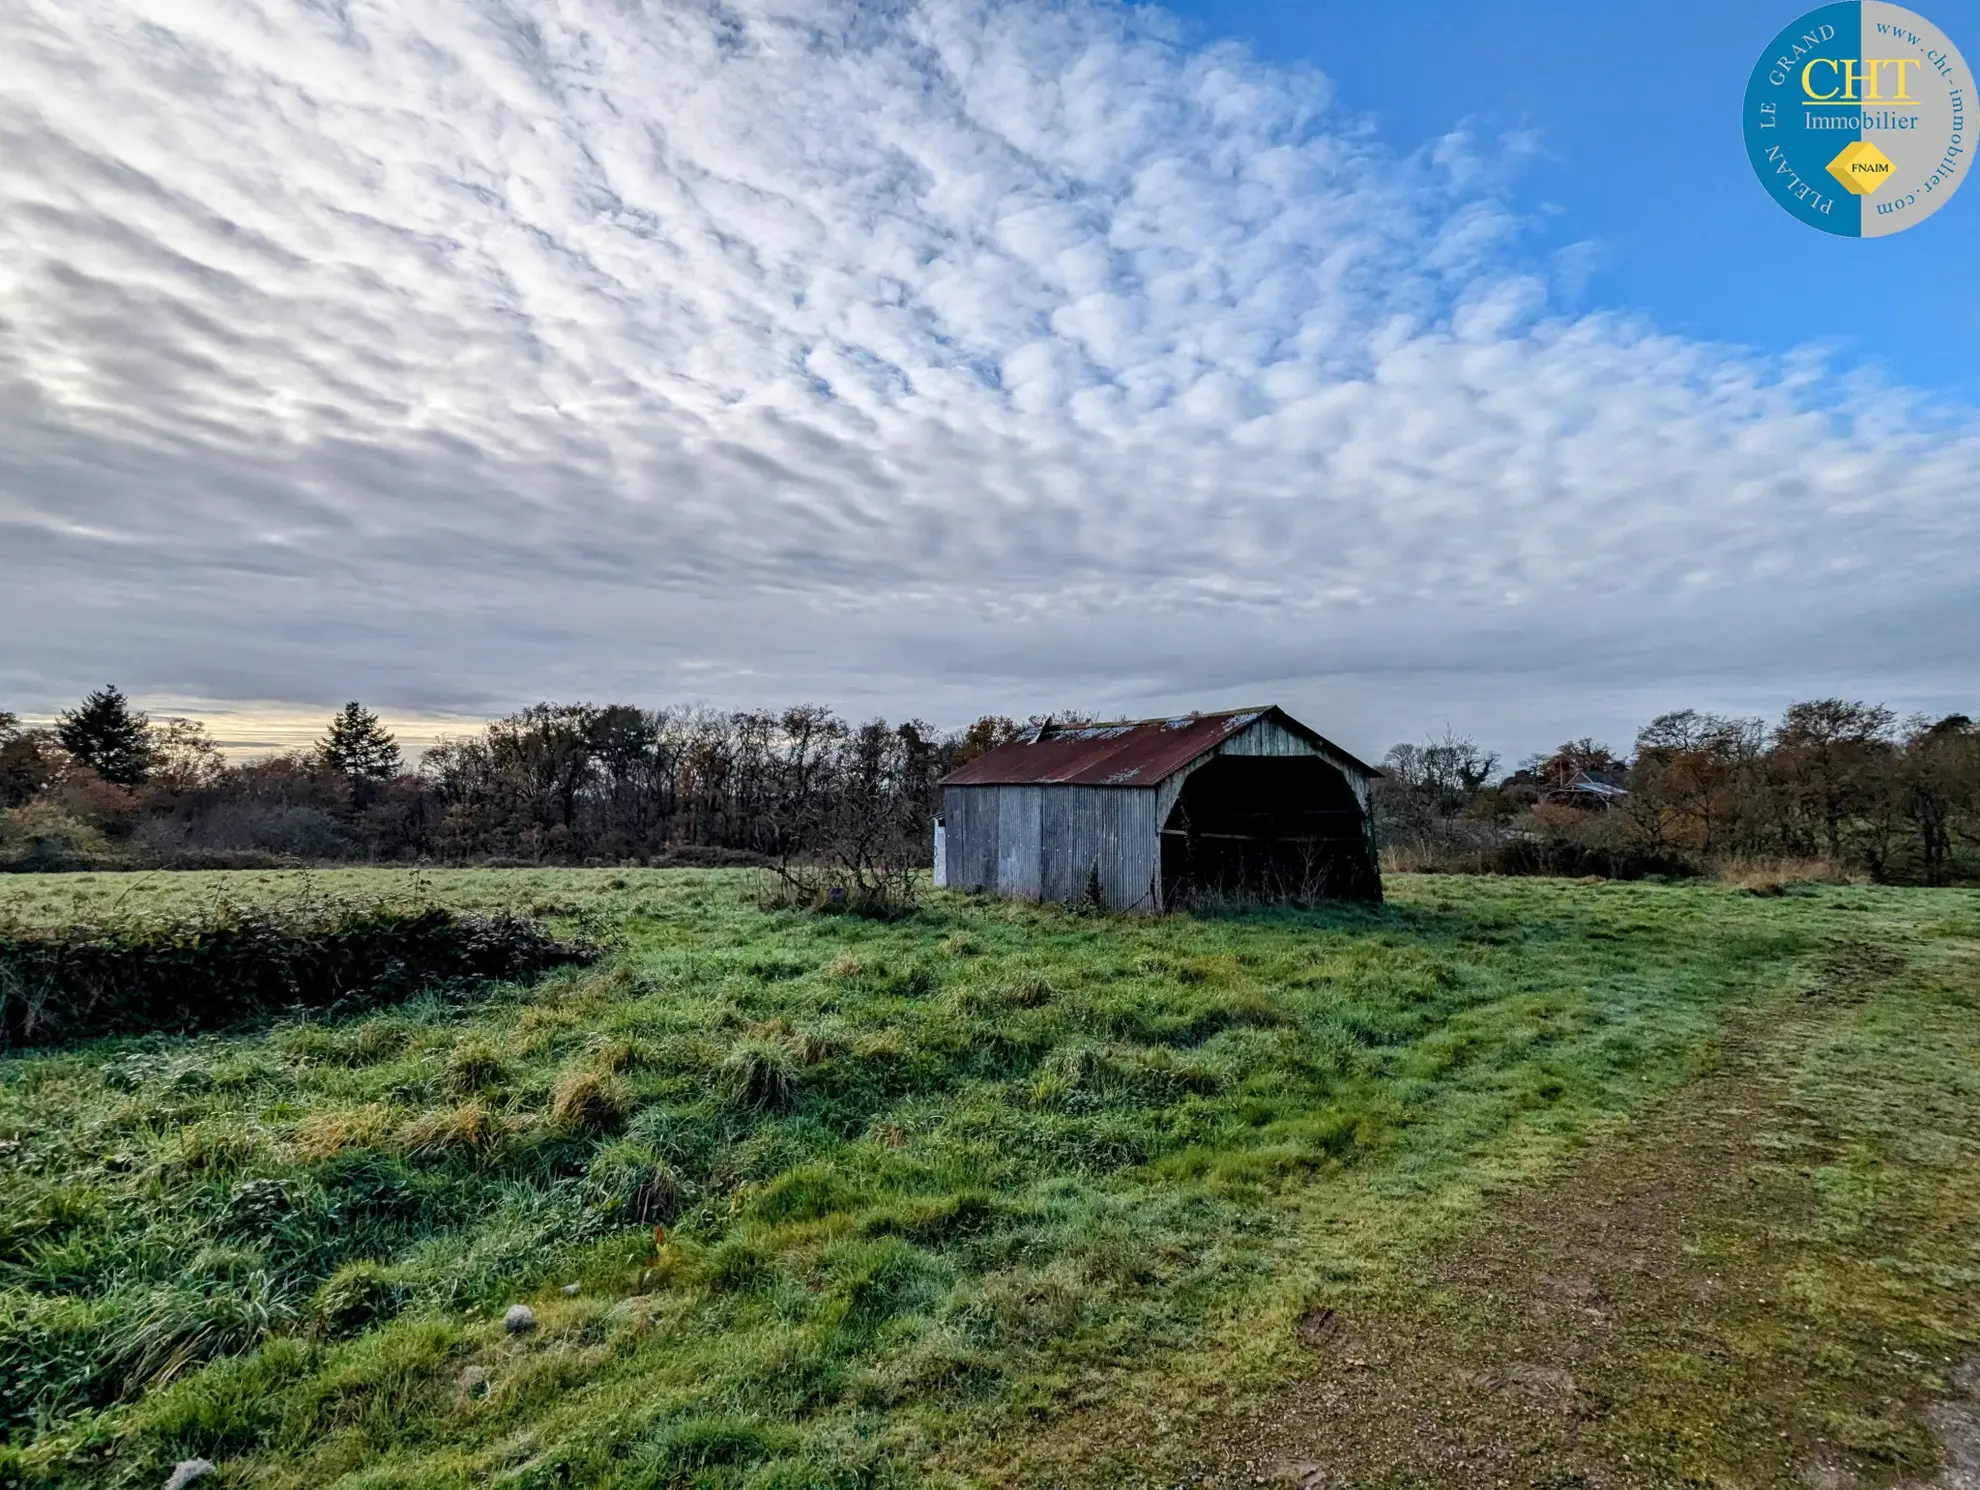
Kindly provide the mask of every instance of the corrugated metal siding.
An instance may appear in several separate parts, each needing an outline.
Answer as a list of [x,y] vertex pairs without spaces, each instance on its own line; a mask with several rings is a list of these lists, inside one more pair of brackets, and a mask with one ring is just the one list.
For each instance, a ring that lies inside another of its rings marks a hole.
[[992,790],[951,788],[944,791],[945,845],[948,858],[948,883],[955,888],[982,890],[994,886],[997,845],[995,795]]
[[996,886],[999,845],[998,794],[994,792],[967,792],[965,799],[970,805],[971,839],[966,851],[967,875],[964,883],[989,890]]
[[1261,717],[1253,724],[1217,747],[1215,754],[1262,756],[1306,756],[1320,753],[1316,748],[1269,717]]
[[1044,900],[1065,901],[1075,899],[1096,860],[1097,848],[1092,824],[1081,820],[1091,818],[1091,789],[1067,788],[1049,792],[1044,798],[1041,816],[1041,862],[1040,895]]
[[1036,899],[1040,897],[1042,862],[1042,811],[1045,788],[1040,786],[1006,786],[997,788],[998,844],[996,886],[1000,893],[1019,898]]
[[1100,813],[1100,868],[1103,899],[1109,908],[1153,913],[1161,910],[1156,882],[1159,850],[1158,822],[1155,816],[1157,792],[1145,789],[1098,790]]
[[1073,787],[985,786],[948,788],[944,794],[946,867],[951,887],[991,891],[1023,898],[1068,901],[1084,893],[1091,872],[1098,870],[1102,900],[1111,909],[1159,910],[1155,889],[1159,852],[1155,792],[1150,789]]

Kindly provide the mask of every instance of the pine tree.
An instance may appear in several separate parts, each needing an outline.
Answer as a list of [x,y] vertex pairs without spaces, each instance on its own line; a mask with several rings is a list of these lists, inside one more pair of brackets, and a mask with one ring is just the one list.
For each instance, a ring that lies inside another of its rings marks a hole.
[[401,767],[401,754],[395,739],[375,715],[355,700],[346,704],[330,723],[326,737],[317,744],[316,754],[323,763],[347,776],[355,786],[387,779],[397,774]]
[[130,788],[141,785],[151,772],[154,752],[149,720],[145,714],[131,710],[124,695],[113,685],[89,693],[78,708],[59,715],[55,737],[69,755],[92,768],[104,780]]

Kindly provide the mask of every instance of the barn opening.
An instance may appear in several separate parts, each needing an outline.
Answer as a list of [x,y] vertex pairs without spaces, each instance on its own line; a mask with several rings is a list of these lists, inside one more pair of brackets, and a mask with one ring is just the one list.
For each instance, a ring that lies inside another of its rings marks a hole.
[[1160,832],[1160,866],[1164,905],[1173,908],[1204,902],[1314,902],[1325,899],[1380,899],[1379,877],[1370,849],[1365,814],[1347,777],[1325,761],[1313,757],[1220,756],[1189,774]]

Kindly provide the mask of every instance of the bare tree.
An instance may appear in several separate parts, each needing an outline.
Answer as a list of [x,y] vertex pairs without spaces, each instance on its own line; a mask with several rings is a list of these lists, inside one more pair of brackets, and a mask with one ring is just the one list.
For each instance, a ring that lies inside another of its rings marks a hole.
[[1627,777],[1631,795],[1625,810],[1649,841],[1711,853],[1733,846],[1755,771],[1765,749],[1765,727],[1759,719],[1725,717],[1688,709],[1660,715],[1637,734],[1635,758]]
[[1497,770],[1498,756],[1481,748],[1472,738],[1447,729],[1443,735],[1420,744],[1398,743],[1383,757],[1382,803],[1384,814],[1419,832],[1440,821],[1454,818],[1469,807]]
[[1980,729],[1966,715],[1954,714],[1933,723],[1918,717],[1909,722],[1900,767],[1899,794],[1902,810],[1917,838],[1921,876],[1929,886],[1951,883],[1955,833],[1980,815]]
[[1852,817],[1869,805],[1882,782],[1884,760],[1891,748],[1895,717],[1887,707],[1826,698],[1790,705],[1773,737],[1772,762],[1785,802],[1804,831],[1806,846],[1824,848],[1831,860],[1842,861],[1845,829]]
[[211,790],[220,784],[225,774],[225,762],[217,745],[207,734],[203,722],[181,717],[167,717],[152,726],[152,765],[148,781],[151,788],[176,796]]

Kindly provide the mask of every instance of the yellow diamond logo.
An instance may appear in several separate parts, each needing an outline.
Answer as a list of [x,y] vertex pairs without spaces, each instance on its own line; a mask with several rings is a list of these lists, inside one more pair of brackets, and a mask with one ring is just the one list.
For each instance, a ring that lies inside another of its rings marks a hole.
[[1869,140],[1857,140],[1848,145],[1827,165],[1827,170],[1850,192],[1862,196],[1875,192],[1889,179],[1893,169],[1892,162]]

